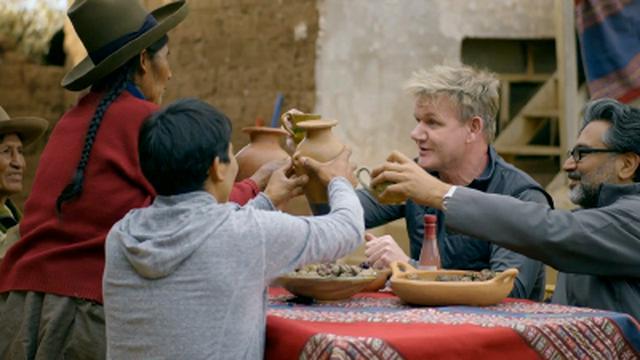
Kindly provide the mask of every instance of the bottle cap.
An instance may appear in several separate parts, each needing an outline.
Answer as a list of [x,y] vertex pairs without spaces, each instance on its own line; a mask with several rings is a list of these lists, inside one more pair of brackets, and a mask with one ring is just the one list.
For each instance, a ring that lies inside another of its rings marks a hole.
[[424,223],[427,224],[436,224],[437,219],[436,215],[428,214],[429,215],[424,215]]

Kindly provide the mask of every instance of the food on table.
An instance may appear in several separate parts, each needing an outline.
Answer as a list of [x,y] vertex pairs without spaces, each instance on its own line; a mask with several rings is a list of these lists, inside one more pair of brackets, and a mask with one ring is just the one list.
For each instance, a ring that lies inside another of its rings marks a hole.
[[488,269],[484,269],[478,272],[467,272],[463,274],[457,275],[437,275],[434,279],[425,277],[419,273],[412,273],[407,275],[405,279],[411,280],[436,281],[440,281],[445,282],[452,281],[469,282],[486,281],[490,280],[496,277],[497,273]]
[[335,278],[342,278],[365,277],[375,276],[376,272],[372,269],[366,269],[360,266],[344,264],[328,263],[322,263],[320,264],[310,264],[303,267],[302,268],[288,274],[289,276],[306,277]]

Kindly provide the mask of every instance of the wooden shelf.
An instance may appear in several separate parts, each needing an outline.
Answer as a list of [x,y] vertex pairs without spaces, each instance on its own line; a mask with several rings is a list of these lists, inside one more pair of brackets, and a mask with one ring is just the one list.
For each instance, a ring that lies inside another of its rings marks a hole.
[[562,154],[562,149],[558,146],[534,145],[496,145],[496,149],[498,153],[502,154],[513,155],[520,155],[543,156],[558,156]]
[[539,109],[535,110],[529,110],[525,112],[522,113],[522,116],[529,118],[558,118],[559,116],[559,111],[556,109]]
[[513,82],[530,82],[543,83],[547,81],[554,74],[538,74],[516,73],[511,74],[507,73],[498,74],[498,79],[502,81]]

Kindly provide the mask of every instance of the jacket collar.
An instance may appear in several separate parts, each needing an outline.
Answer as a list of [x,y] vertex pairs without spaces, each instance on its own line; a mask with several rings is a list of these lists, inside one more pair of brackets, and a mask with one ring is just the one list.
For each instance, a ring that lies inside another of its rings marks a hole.
[[496,163],[499,157],[494,148],[490,144],[487,149],[488,157],[488,161],[486,166],[482,173],[469,184],[467,187],[482,191],[486,191],[493,177],[495,171]]
[[610,205],[615,202],[620,198],[626,195],[640,194],[640,183],[634,183],[632,184],[602,184],[600,190],[597,207],[604,207]]

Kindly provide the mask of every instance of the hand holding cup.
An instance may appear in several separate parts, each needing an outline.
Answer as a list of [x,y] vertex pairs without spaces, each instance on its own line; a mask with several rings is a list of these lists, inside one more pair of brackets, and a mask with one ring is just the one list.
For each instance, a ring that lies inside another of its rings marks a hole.
[[396,150],[389,155],[386,162],[382,165],[373,169],[371,172],[372,179],[371,184],[372,189],[380,184],[388,184],[378,198],[383,203],[396,203],[410,198],[414,201],[419,204],[442,209],[442,199],[451,186],[434,177],[408,157]]

